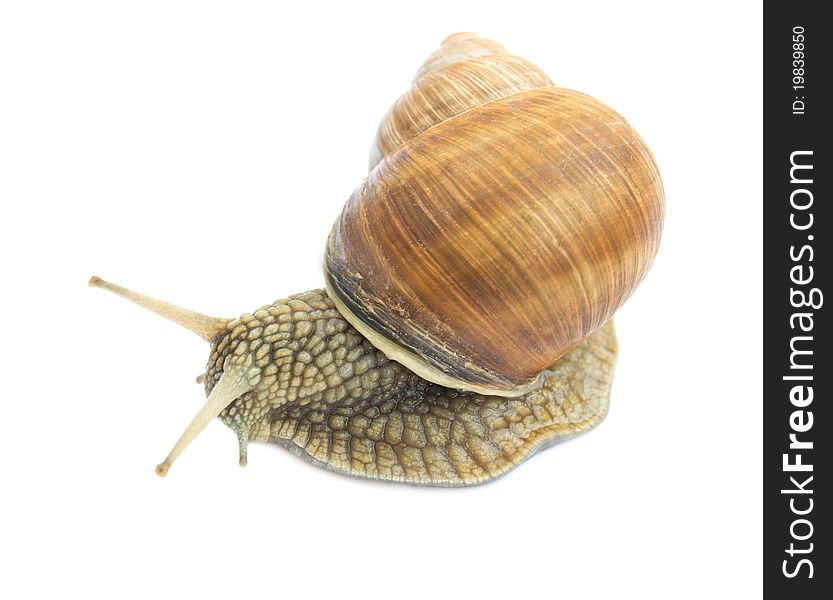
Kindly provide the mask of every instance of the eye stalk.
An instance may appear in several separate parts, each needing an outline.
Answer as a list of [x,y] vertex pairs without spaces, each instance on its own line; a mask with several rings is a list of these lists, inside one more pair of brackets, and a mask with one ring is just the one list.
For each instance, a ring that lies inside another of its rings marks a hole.
[[[248,379],[246,369],[238,365],[231,365],[226,369],[218,382],[212,390],[203,406],[182,434],[164,461],[156,466],[156,474],[162,477],[166,475],[171,465],[178,456],[205,427],[236,399],[253,388]],[[246,463],[241,453],[241,467]]]
[[206,341],[210,342],[225,330],[226,325],[233,319],[212,317],[159,300],[106,281],[97,276],[92,276],[88,283],[92,287],[100,288],[122,297],[173,322],[178,324],[195,333]]
[[[243,394],[255,388],[251,381],[251,369],[244,364],[237,364],[230,361],[219,380],[212,390],[203,406],[188,425],[163,462],[156,467],[156,474],[163,478],[177,457],[204,428],[228,406]],[[94,275],[88,282],[90,286],[107,290],[182,326],[210,342],[226,330],[226,326],[232,319],[212,317],[150,297],[106,281]]]

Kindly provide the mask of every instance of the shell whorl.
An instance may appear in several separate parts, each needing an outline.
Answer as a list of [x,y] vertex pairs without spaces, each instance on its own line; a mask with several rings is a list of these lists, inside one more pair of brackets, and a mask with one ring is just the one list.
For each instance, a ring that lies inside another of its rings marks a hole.
[[483,104],[529,89],[548,87],[554,85],[545,73],[527,60],[509,54],[499,44],[468,34],[456,34],[446,39],[441,47],[427,59],[416,75],[412,87],[397,100],[381,121],[371,149],[369,166],[371,170],[386,156],[421,133],[442,122]]
[[452,37],[421,67],[414,84],[394,105],[379,127],[367,180],[352,194],[329,236],[325,262],[325,275],[329,294],[350,323],[388,355],[431,382],[486,394],[521,395],[537,385],[540,372],[610,319],[647,273],[658,247],[664,211],[663,189],[653,158],[642,140],[617,112],[587,95],[555,87],[545,74],[529,62],[506,53],[499,45],[466,35]]
[[414,83],[427,73],[452,63],[467,59],[490,54],[508,54],[507,50],[500,44],[491,40],[483,38],[472,32],[459,32],[449,36],[442,41],[440,47],[436,50],[425,60],[416,73],[413,81]]

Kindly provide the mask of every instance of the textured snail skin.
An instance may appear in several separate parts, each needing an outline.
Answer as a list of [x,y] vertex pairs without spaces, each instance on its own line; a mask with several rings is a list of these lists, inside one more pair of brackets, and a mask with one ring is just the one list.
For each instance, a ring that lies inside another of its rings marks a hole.
[[487,396],[445,388],[428,382],[383,355],[341,316],[323,290],[314,290],[279,301],[230,322],[223,333],[214,339],[205,377],[206,395],[210,392],[225,370],[232,366],[244,368],[254,389],[241,396],[220,414],[220,419],[236,433],[243,453],[249,441],[277,443],[316,464],[346,475],[434,486],[478,485],[501,475],[541,449],[574,436],[597,425],[606,414],[617,346],[612,323],[603,326],[545,371],[541,388],[518,398]]

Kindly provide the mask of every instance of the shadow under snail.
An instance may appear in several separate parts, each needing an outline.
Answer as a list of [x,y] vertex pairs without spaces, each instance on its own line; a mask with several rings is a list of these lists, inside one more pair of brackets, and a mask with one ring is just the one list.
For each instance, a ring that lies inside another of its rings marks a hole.
[[217,416],[238,436],[241,466],[249,441],[277,443],[320,466],[348,475],[426,485],[457,486],[479,484],[500,476],[539,450],[595,427],[606,415],[617,346],[611,317],[645,276],[657,251],[664,217],[664,193],[656,166],[647,146],[619,114],[590,96],[555,86],[541,70],[489,40],[467,33],[451,35],[421,66],[410,89],[398,99],[381,122],[372,148],[369,175],[348,200],[327,241],[324,270],[326,288],[295,295],[234,319],[210,317],[162,302],[93,277],[89,285],[107,289],[190,329],[212,344],[203,382],[208,399],[156,472],[164,476],[175,458]]

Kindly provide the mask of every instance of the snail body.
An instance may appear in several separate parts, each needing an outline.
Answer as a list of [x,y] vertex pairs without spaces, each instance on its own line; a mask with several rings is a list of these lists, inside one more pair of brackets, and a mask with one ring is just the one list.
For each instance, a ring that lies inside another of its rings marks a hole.
[[109,289],[192,329],[213,345],[203,381],[209,400],[156,471],[162,475],[186,445],[217,415],[238,435],[241,464],[245,464],[248,441],[277,443],[320,465],[344,474],[427,485],[471,485],[494,479],[539,450],[594,427],[606,414],[617,348],[611,317],[645,276],[658,247],[665,203],[658,173],[648,148],[621,116],[590,96],[556,87],[538,67],[473,34],[457,34],[448,38],[420,69],[413,84],[384,117],[372,146],[369,176],[350,198],[327,239],[324,271],[327,288],[289,297],[233,320],[211,318],[166,304],[94,278],[90,284]]
[[350,325],[323,290],[314,290],[273,303],[228,324],[225,333],[214,340],[205,379],[206,394],[210,393],[230,364],[237,363],[252,374],[252,389],[220,413],[220,419],[237,434],[243,457],[248,441],[276,443],[317,464],[340,473],[417,484],[460,486],[486,482],[510,469],[538,450],[594,427],[606,414],[616,352],[615,334],[609,322],[548,369],[539,388],[520,397],[485,396],[435,385],[388,358]]

